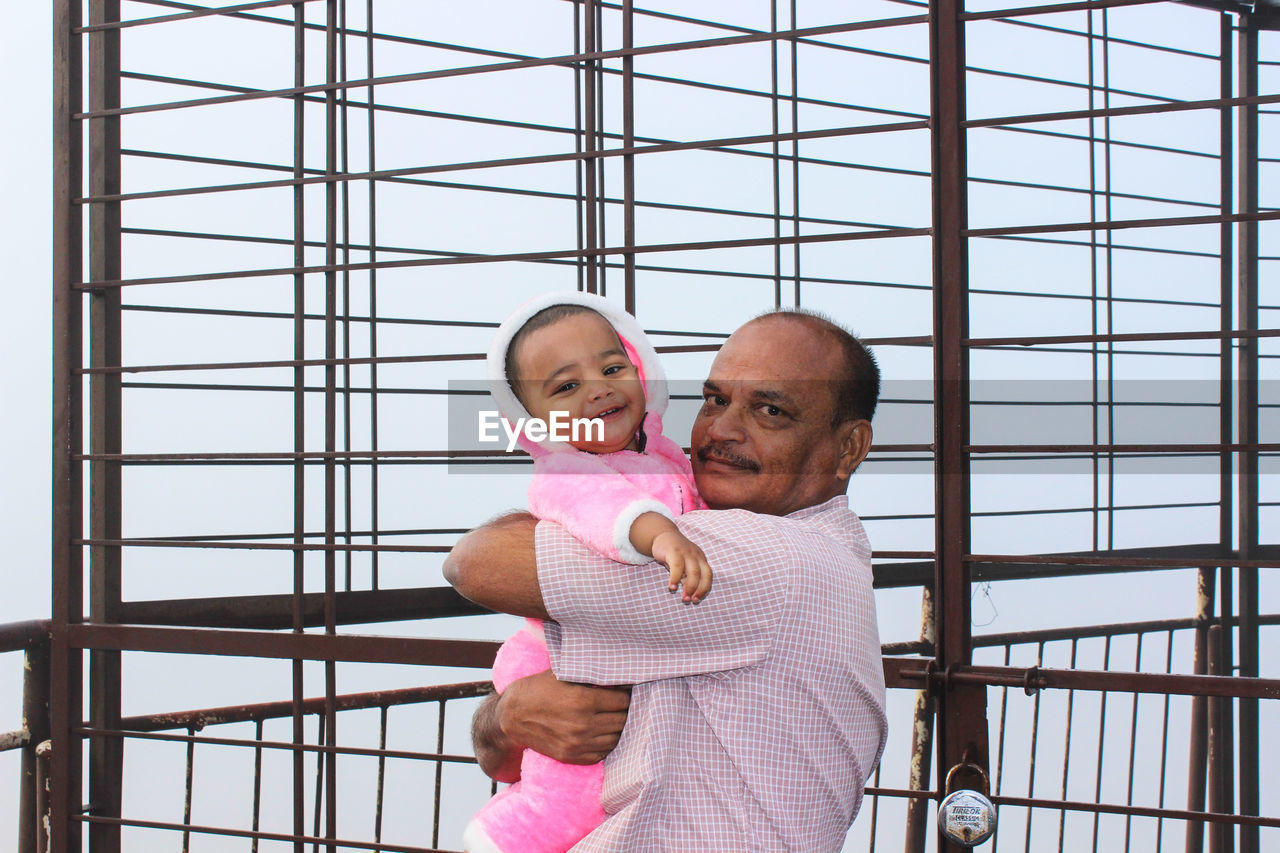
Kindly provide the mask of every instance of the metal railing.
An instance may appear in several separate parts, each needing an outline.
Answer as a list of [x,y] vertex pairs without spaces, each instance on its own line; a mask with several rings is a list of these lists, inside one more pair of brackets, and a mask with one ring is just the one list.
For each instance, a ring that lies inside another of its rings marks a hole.
[[[885,644],[885,671],[892,692],[926,700],[907,754],[885,755],[885,763],[923,768],[905,789],[882,785],[882,768],[876,769],[856,831],[867,853],[892,850],[924,851],[939,790],[928,781],[933,752],[931,694],[961,681],[986,685],[995,717],[991,722],[991,798],[1002,810],[991,850],[1112,851],[1116,827],[1100,835],[1103,820],[1123,822],[1123,850],[1165,850],[1166,838],[1181,839],[1186,851],[1229,851],[1234,826],[1280,827],[1280,811],[1255,818],[1232,813],[1222,762],[1230,760],[1232,700],[1246,695],[1280,701],[1280,680],[1223,678],[1215,666],[1222,627],[1201,619],[1189,618],[974,636],[975,660],[994,660],[948,673],[935,669],[929,641]],[[344,694],[331,699],[336,719],[372,711],[378,720],[357,725],[363,736],[376,734],[376,746],[340,745],[325,737],[326,697],[167,712],[122,718],[115,729],[79,726],[79,737],[181,746],[168,760],[181,765],[181,816],[166,820],[85,815],[83,821],[180,835],[182,851],[190,850],[193,834],[243,839],[254,853],[263,842],[280,842],[399,853],[451,850],[452,838],[442,836],[442,815],[468,809],[459,791],[490,793],[497,788],[481,778],[468,746],[446,736],[448,718],[470,719],[471,701],[490,693],[487,681]],[[30,622],[0,626],[0,651],[26,651],[23,730],[0,735],[0,750],[22,749],[18,853],[44,853],[47,804],[43,792],[48,756],[48,623]],[[274,832],[264,784],[271,754],[308,756],[313,806],[309,833]],[[428,765],[428,789],[413,796],[420,803],[417,825],[428,845],[389,841],[410,833],[385,815],[388,761]],[[325,828],[326,755],[365,759],[377,763],[372,786],[344,800],[343,834],[336,836]],[[226,789],[252,790],[241,822],[213,825],[193,818],[206,799],[218,799]],[[238,765],[251,779],[216,768],[213,785],[201,785],[200,756],[220,750],[250,751],[253,763]],[[302,742],[269,738],[267,724],[300,716],[311,721]],[[1191,647],[1200,649],[1191,674],[1179,672],[1176,665]],[[1031,695],[1030,707],[1010,704],[1010,690]],[[468,781],[445,778],[449,768],[470,768]],[[1280,628],[1280,615],[1262,615],[1259,622],[1269,629]],[[417,715],[392,724],[391,708]],[[350,819],[353,810],[363,815],[364,825]]]

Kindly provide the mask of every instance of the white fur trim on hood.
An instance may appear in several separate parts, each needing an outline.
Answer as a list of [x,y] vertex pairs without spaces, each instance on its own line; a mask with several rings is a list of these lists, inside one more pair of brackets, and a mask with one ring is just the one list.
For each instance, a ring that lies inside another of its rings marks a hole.
[[[486,364],[491,393],[502,416],[512,423],[531,417],[512,389],[506,373],[506,354],[513,338],[531,317],[544,309],[561,304],[581,305],[602,315],[612,326],[627,349],[634,354],[646,397],[646,410],[660,415],[665,413],[669,400],[665,374],[657,355],[637,320],[615,303],[597,295],[578,291],[556,291],[541,295],[525,303],[503,322],[496,333],[489,350]],[[544,450],[571,450],[569,443],[547,440],[536,443]],[[519,440],[522,447],[532,452],[536,449],[522,431]]]

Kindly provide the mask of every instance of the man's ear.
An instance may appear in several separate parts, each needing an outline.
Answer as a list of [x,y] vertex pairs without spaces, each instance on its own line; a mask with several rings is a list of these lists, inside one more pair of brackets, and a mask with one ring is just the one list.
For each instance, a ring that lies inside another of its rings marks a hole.
[[867,455],[872,444],[873,434],[870,422],[863,419],[844,422],[839,428],[841,453],[838,464],[837,475],[840,480],[848,480]]

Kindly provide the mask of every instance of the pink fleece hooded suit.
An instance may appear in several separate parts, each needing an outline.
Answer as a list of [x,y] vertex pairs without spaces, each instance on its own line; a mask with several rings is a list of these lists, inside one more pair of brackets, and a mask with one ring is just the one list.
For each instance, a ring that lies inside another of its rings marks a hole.
[[[530,511],[539,518],[556,522],[598,553],[623,563],[642,564],[652,561],[630,545],[630,526],[641,513],[656,512],[671,518],[704,506],[694,484],[690,463],[679,446],[662,434],[662,417],[668,402],[665,377],[657,356],[636,320],[611,302],[592,294],[571,291],[550,293],[526,303],[501,325],[489,352],[487,361],[492,393],[504,418],[513,423],[530,416],[511,388],[506,373],[506,353],[516,333],[535,313],[557,304],[580,304],[600,314],[613,326],[645,389],[644,452],[627,451],[594,455],[557,441],[533,442],[521,432],[519,443],[534,459],[533,480],[529,490]],[[493,797],[466,828],[463,841],[468,853],[565,853],[605,818],[600,802],[604,763],[588,766],[566,765],[526,748],[522,757],[521,780]],[[500,694],[515,680],[550,669],[541,620],[531,620],[503,644],[493,664],[493,683]],[[667,575],[655,571],[654,584],[662,584]]]

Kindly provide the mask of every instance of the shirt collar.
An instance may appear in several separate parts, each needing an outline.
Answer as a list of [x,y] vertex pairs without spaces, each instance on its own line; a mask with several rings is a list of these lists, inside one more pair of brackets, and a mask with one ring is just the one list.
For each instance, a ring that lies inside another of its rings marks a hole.
[[833,509],[847,509],[847,494],[839,494],[822,503],[799,509],[784,517],[794,519],[803,519],[815,516]]

